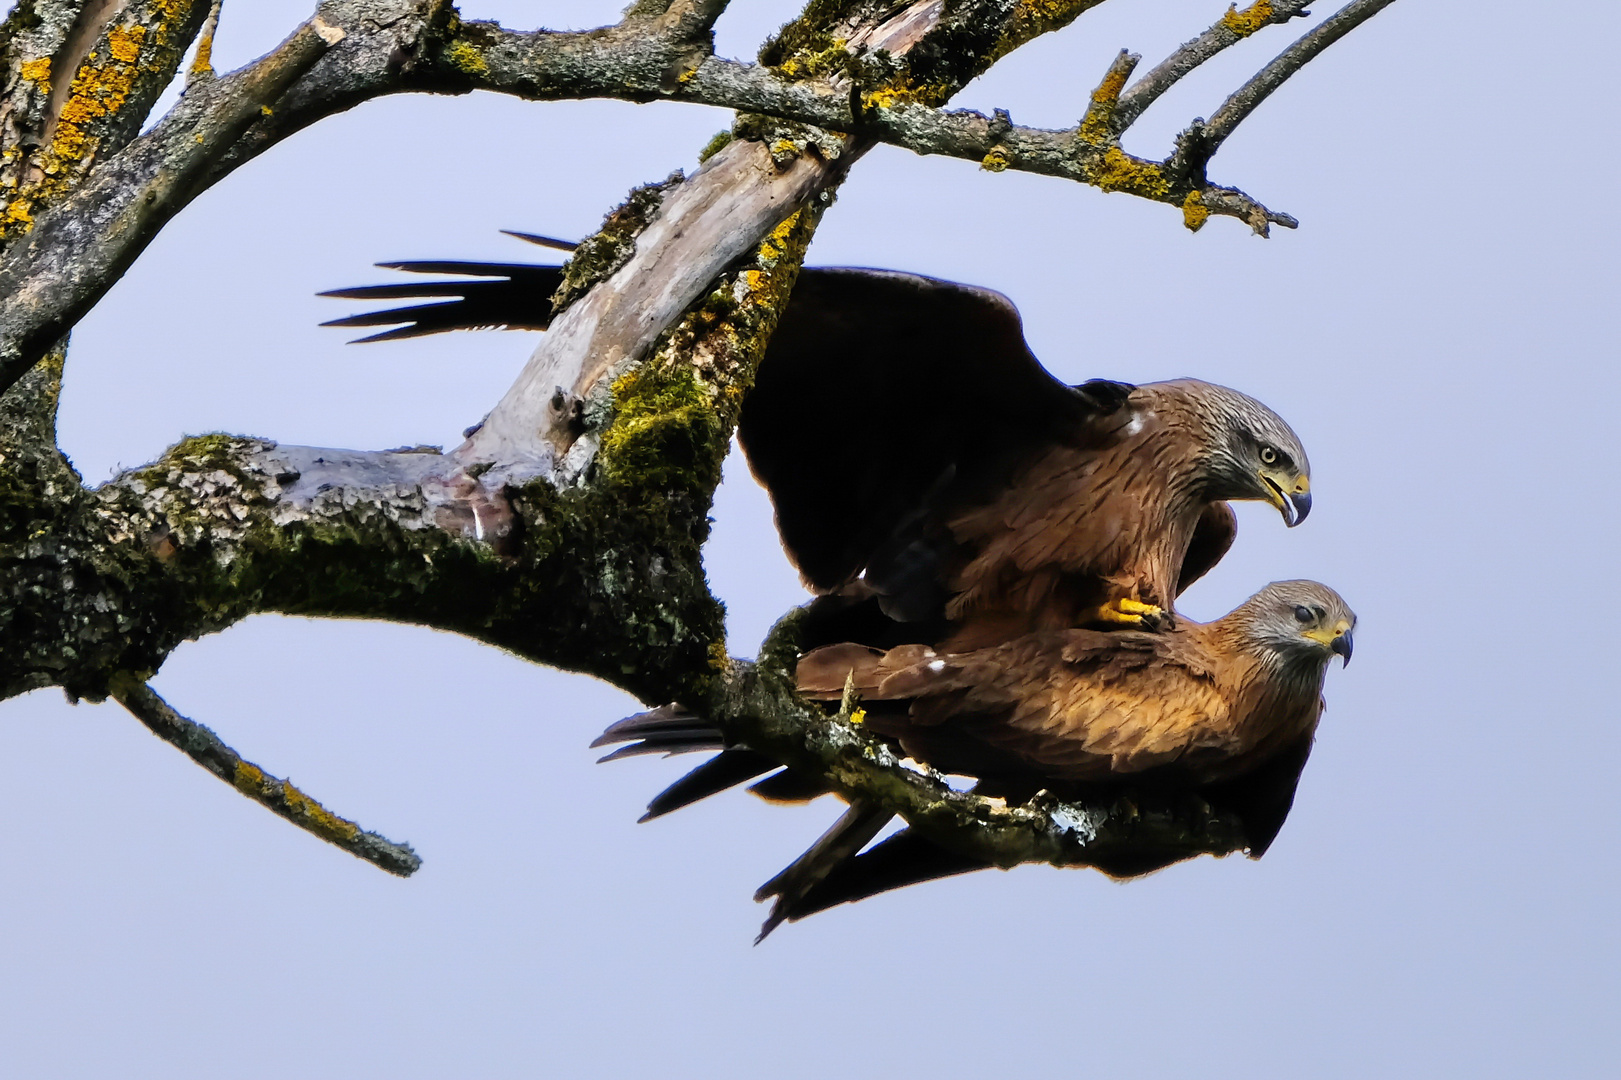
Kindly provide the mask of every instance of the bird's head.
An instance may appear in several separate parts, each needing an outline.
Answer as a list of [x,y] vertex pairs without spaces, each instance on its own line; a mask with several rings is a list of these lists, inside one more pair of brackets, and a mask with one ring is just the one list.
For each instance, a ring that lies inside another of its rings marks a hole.
[[1305,520],[1312,506],[1309,461],[1297,435],[1281,417],[1256,399],[1228,388],[1190,378],[1160,385],[1185,403],[1188,412],[1201,431],[1204,492],[1211,501],[1261,500],[1277,508],[1290,528]]
[[1247,639],[1285,664],[1320,673],[1332,656],[1338,655],[1348,665],[1352,652],[1352,634],[1356,624],[1356,617],[1341,596],[1327,586],[1308,580],[1273,582],[1249,599],[1235,613]]

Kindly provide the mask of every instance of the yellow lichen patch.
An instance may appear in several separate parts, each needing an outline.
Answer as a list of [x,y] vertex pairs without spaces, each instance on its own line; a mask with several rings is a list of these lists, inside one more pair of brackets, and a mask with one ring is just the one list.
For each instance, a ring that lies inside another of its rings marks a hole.
[[1160,199],[1169,193],[1170,185],[1158,164],[1133,157],[1117,147],[1110,147],[1091,171],[1091,181],[1104,191],[1122,191],[1153,199]]
[[290,782],[283,781],[283,795],[288,811],[303,825],[324,838],[331,840],[352,841],[360,834],[360,828],[352,822],[337,816],[303,793]]
[[47,177],[61,177],[72,164],[80,162],[92,147],[95,138],[89,129],[95,122],[116,114],[125,104],[135,81],[141,45],[146,35],[146,27],[111,28],[108,33],[110,58],[103,64],[96,64],[96,54],[92,53],[75,75],[42,166]]
[[1197,232],[1206,222],[1210,215],[1210,211],[1203,203],[1199,192],[1195,191],[1189,193],[1182,205],[1185,226],[1191,231]]
[[273,110],[271,106],[267,105],[261,105],[259,110],[262,116],[268,117],[273,115]]
[[1274,12],[1269,0],[1258,0],[1242,11],[1237,10],[1236,4],[1231,5],[1221,20],[1222,25],[1241,37],[1246,37],[1265,27],[1273,20]]
[[954,88],[945,82],[914,84],[909,74],[905,74],[887,86],[865,91],[861,95],[862,106],[866,109],[894,107],[901,104],[914,103],[933,106],[943,104],[950,96]]
[[1114,139],[1112,119],[1121,92],[1125,85],[1128,72],[1111,69],[1091,96],[1092,104],[1080,126],[1079,135],[1085,141],[1094,145],[1099,145]]
[[233,779],[234,786],[241,792],[248,795],[257,797],[262,793],[265,777],[263,771],[250,763],[240,760],[235,767]]
[[1011,160],[1006,150],[1001,147],[995,147],[983,157],[980,164],[983,170],[999,173],[1006,170],[1011,165]]
[[850,60],[846,39],[830,37],[822,40],[822,48],[793,55],[774,67],[774,71],[781,77],[798,80],[812,78],[831,72],[843,70]]
[[137,25],[130,27],[113,27],[108,32],[108,49],[112,59],[123,64],[135,64],[139,59],[141,46],[146,34],[146,27]]
[[[781,257],[790,252],[794,234],[800,223],[802,211],[797,211],[780,223],[761,243],[757,251],[757,257],[762,266],[772,268]],[[765,284],[765,275],[757,270],[747,272],[750,291],[758,291]]]
[[475,45],[465,39],[457,39],[450,44],[446,51],[446,57],[453,66],[467,74],[476,76],[488,73],[488,65],[483,55]]
[[9,232],[14,227],[20,227],[25,231],[33,225],[33,218],[31,213],[32,203],[28,198],[18,198],[7,204],[3,215],[0,215],[0,233]]
[[19,71],[22,78],[42,85],[49,84],[52,62],[51,57],[47,56],[25,62],[20,66]]
[[209,32],[200,37],[194,59],[189,71],[190,76],[194,78],[212,75],[214,71],[211,62],[211,56],[213,40],[213,34]]

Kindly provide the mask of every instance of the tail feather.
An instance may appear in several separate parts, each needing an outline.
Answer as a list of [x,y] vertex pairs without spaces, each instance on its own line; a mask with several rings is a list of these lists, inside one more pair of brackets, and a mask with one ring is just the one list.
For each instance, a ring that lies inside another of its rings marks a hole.
[[611,725],[589,744],[591,748],[671,734],[698,733],[708,732],[717,736],[721,733],[713,724],[678,703],[673,702],[622,719]]
[[720,735],[698,732],[687,734],[656,737],[621,747],[599,758],[597,763],[601,764],[633,757],[654,754],[669,756],[678,754],[711,751],[722,751],[726,749],[725,741]]
[[781,767],[776,759],[745,748],[726,749],[676,781],[652,799],[639,822],[646,822]]
[[796,901],[785,906],[782,916],[788,921],[794,921],[841,904],[857,901],[902,887],[988,868],[991,864],[958,854],[940,846],[908,828],[896,833],[870,849],[840,863]]
[[329,321],[321,325],[343,327],[364,327],[403,324],[358,340],[368,342],[408,338],[455,330],[492,329],[547,330],[553,313],[550,299],[562,281],[563,267],[557,266],[441,260],[381,263],[380,267],[412,273],[453,275],[461,280],[354,287],[327,291],[321,296],[370,301],[384,300],[448,298],[440,301],[369,312]]
[[579,243],[530,233],[511,230],[499,230],[505,235],[540,246],[553,249],[572,252],[578,248]]
[[749,787],[752,793],[768,801],[783,803],[794,803],[807,802],[833,791],[831,784],[823,777],[786,768]]
[[792,912],[822,881],[866,846],[893,816],[892,812],[858,800],[852,804],[833,826],[796,860],[760,888],[755,895],[756,903],[774,897],[773,905],[756,940],[756,945],[785,920],[795,917]]

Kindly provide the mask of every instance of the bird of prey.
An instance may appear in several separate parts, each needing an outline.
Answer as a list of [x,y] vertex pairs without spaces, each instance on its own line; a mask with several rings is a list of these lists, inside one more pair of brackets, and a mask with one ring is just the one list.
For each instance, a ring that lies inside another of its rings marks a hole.
[[[894,742],[899,750],[944,772],[978,777],[976,791],[1022,801],[1043,788],[1061,797],[1094,798],[1121,787],[1196,792],[1243,822],[1251,857],[1263,855],[1285,820],[1324,705],[1321,693],[1330,657],[1351,658],[1355,615],[1336,592],[1313,581],[1273,582],[1226,616],[1204,625],[1185,620],[1164,632],[1076,629],[1033,632],[991,647],[955,653],[915,644],[882,651],[855,644],[830,645],[805,654],[798,667],[798,688],[808,697],[837,701],[852,684],[864,709],[863,725]],[[858,855],[893,815],[858,801],[814,847],[761,890],[758,899],[777,898],[762,935],[780,923],[900,885],[983,867],[906,830]],[[640,740],[619,753],[682,750],[703,739],[703,721],[666,710],[619,722],[598,743]],[[1128,852],[1099,867],[1120,877],[1144,873],[1169,861],[1150,852]]]
[[[1080,626],[1168,626],[1174,597],[1215,564],[1232,544],[1237,524],[1227,500],[1268,501],[1293,527],[1311,507],[1308,457],[1292,429],[1259,400],[1192,378],[1138,386],[1100,379],[1071,387],[1050,376],[1027,347],[1016,307],[999,293],[916,275],[881,270],[805,268],[798,279],[743,405],[737,433],[750,465],[771,496],[783,545],[810,589],[825,598],[809,608],[802,632],[806,646],[856,640],[879,648],[916,641],[962,652],[1033,631]],[[545,329],[562,267],[434,261],[380,264],[386,267],[463,279],[336,290],[323,295],[370,300],[438,298],[435,302],[350,316],[326,325],[392,328],[360,340],[381,341],[457,329],[496,327]]]

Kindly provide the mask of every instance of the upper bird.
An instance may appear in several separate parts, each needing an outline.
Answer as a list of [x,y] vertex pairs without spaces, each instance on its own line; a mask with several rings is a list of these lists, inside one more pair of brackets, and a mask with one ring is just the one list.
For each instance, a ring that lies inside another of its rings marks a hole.
[[[1292,527],[1312,506],[1306,451],[1289,425],[1259,400],[1192,378],[1137,386],[1099,379],[1071,387],[1052,377],[1029,351],[1015,305],[1000,293],[911,274],[877,270],[807,268],[801,273],[743,406],[737,433],[752,469],[771,495],[783,544],[807,585],[823,597],[811,606],[803,630],[806,646],[851,641],[882,647],[922,641],[954,652],[984,647],[1029,632],[1081,626],[1168,627],[1174,597],[1221,559],[1237,533],[1228,500],[1257,499],[1274,505]],[[351,316],[328,326],[395,326],[364,341],[481,327],[546,328],[561,267],[435,261],[381,264],[398,270],[459,275],[465,280],[342,289],[324,295],[361,299],[444,298],[436,302]]]

